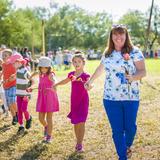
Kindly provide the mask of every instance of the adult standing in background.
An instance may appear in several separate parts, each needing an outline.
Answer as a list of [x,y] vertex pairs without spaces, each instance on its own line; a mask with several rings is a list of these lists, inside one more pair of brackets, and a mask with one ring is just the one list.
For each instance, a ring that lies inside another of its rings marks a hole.
[[60,69],[60,71],[62,66],[63,60],[63,55],[61,51],[57,51],[56,54],[55,59],[55,63],[57,67],[57,71],[58,70]]
[[6,48],[6,46],[2,44],[0,48],[0,57],[2,60],[2,53]]
[[102,58],[101,62],[90,79],[85,85],[86,89],[90,89],[95,79],[99,77],[104,69],[106,73],[104,88],[104,95],[103,99],[104,107],[106,111],[112,130],[112,136],[116,149],[118,155],[120,160],[126,160],[131,157],[132,152],[131,147],[135,137],[137,128],[136,123],[137,114],[139,105],[139,80],[146,75],[144,59],[142,52],[138,48],[133,46],[127,28],[123,25],[114,25],[111,30],[108,42],[108,46],[104,52],[104,56]]
[[8,108],[5,95],[4,90],[2,83],[3,82],[2,77],[2,63],[3,65],[2,55],[3,51],[7,48],[6,47],[3,43],[0,48],[0,84],[1,82],[0,89],[0,98],[1,98],[3,103],[2,106],[4,113],[5,111],[6,116],[8,116]]

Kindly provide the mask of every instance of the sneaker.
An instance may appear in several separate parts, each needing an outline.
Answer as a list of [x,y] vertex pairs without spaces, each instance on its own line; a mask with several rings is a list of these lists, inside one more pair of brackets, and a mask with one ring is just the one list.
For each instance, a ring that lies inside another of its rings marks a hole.
[[12,125],[16,125],[18,121],[17,116],[14,116],[12,121]]
[[17,123],[18,121],[18,112],[16,112],[16,113]]
[[47,135],[46,139],[46,143],[51,143],[52,139],[50,135]]
[[2,105],[3,114],[4,113],[6,112],[4,105]]
[[25,130],[23,126],[20,126],[17,132],[17,134],[20,134],[24,133],[24,129]]
[[9,117],[9,113],[7,109],[4,114],[6,118]]
[[27,129],[31,128],[32,117],[30,115],[30,119],[26,121],[26,125],[25,128]]
[[75,150],[77,151],[75,152],[83,152],[84,151],[83,148],[82,144],[76,144]]

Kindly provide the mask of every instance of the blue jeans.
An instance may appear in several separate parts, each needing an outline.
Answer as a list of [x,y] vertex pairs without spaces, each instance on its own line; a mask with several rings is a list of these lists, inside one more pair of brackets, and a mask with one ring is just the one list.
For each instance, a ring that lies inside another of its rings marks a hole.
[[131,147],[132,144],[136,133],[137,128],[136,123],[136,119],[139,105],[139,101],[114,101],[106,100],[104,99],[103,101],[106,112],[112,129],[112,135],[116,149],[117,153],[119,157],[119,160],[127,160],[126,152],[128,147]]

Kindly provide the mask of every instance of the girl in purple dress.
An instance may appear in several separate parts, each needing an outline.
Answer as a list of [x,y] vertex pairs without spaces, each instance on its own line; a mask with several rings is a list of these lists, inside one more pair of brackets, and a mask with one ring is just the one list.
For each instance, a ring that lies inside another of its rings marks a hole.
[[77,52],[79,53],[75,54],[72,60],[73,65],[75,69],[75,71],[70,72],[68,75],[68,77],[61,81],[57,83],[56,83],[54,87],[57,87],[58,85],[62,85],[66,84],[71,81],[71,110],[69,114],[68,113],[68,118],[72,119],[71,120],[71,123],[74,124],[74,130],[76,137],[77,142],[75,147],[76,151],[80,152],[83,151],[82,142],[84,137],[85,129],[85,123],[87,118],[88,112],[89,102],[89,98],[87,90],[84,87],[84,83],[89,80],[90,75],[88,73],[84,72],[85,59],[83,55],[81,52]]

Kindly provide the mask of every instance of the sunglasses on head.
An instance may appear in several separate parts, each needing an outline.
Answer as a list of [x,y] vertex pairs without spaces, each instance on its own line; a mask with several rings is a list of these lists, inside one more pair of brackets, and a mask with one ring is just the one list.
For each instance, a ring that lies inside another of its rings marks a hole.
[[127,28],[126,25],[122,24],[114,24],[113,23],[112,28]]

